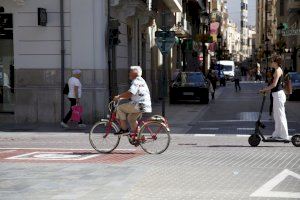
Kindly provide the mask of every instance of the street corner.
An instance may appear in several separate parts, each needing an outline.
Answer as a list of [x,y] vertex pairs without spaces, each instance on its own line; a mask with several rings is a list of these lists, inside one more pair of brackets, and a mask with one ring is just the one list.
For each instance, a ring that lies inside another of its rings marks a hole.
[[91,150],[86,150],[56,149],[40,149],[10,149],[0,150],[0,162],[38,163],[89,163],[112,164],[119,164],[125,161],[144,155],[145,153],[139,150],[131,149],[120,149],[116,150],[112,153],[108,154],[100,154],[95,151]]

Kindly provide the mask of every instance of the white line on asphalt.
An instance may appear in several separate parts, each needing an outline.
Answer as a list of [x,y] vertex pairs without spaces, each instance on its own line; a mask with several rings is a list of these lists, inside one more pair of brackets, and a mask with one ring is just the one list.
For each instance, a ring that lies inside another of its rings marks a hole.
[[14,133],[19,135],[22,134],[36,134],[43,135],[44,133],[49,134],[65,134],[63,135],[68,134],[87,134],[84,132],[26,132],[10,131],[0,131],[0,134],[14,134]]
[[7,158],[4,159],[17,160],[84,160],[96,157],[97,156],[99,156],[99,154],[93,155],[74,155],[72,152],[70,155],[70,152],[33,152],[31,153],[23,154]]
[[240,137],[249,137],[251,135],[246,135],[238,134],[235,136]]
[[15,152],[17,150],[3,150],[5,151],[1,151],[0,153],[6,153]]
[[[198,123],[220,123],[225,122],[223,123],[230,122],[228,123],[233,122],[255,122],[252,120],[253,121],[249,120],[210,120],[208,121],[198,121]],[[267,120],[261,120],[261,122],[271,122],[273,121]],[[288,121],[291,123],[295,123],[297,121]]]
[[218,128],[200,128],[200,130],[209,130],[216,131],[220,129]]
[[[0,150],[59,150],[64,151],[62,150],[77,151],[94,151],[94,149],[76,149],[60,148],[28,148],[24,147],[26,148],[0,148]],[[136,151],[136,149],[115,149],[116,152],[116,150],[119,151]]]
[[255,128],[237,128],[238,131],[251,131],[255,130]]
[[291,176],[297,179],[300,179],[300,175],[293,172],[289,170],[286,169],[266,183],[253,193],[249,196],[254,197],[268,197],[287,198],[296,198],[296,199],[300,198],[300,192],[286,192],[278,191],[274,191],[272,190],[289,176]]
[[199,137],[214,137],[217,135],[213,134],[194,134],[194,136]]

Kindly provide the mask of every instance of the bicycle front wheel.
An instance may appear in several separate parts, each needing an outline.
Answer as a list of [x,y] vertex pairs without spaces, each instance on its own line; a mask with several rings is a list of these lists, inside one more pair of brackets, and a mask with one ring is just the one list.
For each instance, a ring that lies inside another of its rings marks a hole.
[[115,135],[113,134],[118,132],[118,128],[116,124],[112,122],[111,123],[104,121],[100,122],[97,122],[92,128],[89,134],[89,139],[90,143],[95,150],[101,153],[109,153],[113,151],[118,145],[120,141],[120,137],[119,135]]
[[169,146],[170,142],[170,135],[169,131],[165,125],[166,124],[164,124],[160,122],[151,121],[146,123],[141,127],[141,130],[139,134],[140,144],[141,148],[146,152],[150,154],[160,154],[164,152]]

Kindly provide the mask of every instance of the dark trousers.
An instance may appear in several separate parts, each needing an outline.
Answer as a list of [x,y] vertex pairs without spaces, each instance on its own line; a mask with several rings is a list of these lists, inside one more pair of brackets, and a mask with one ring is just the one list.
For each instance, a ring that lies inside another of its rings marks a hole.
[[[72,106],[75,106],[76,104],[76,99],[74,98],[69,98],[70,103],[71,103],[69,112],[67,114],[63,120],[64,123],[68,123],[68,122],[70,119],[72,115]],[[82,124],[82,119],[79,120],[81,121],[77,124]]]
[[217,83],[215,80],[212,80],[211,82],[213,89],[212,95],[212,99],[214,99],[215,95],[215,94]]
[[236,79],[234,80],[235,84],[235,88],[237,92],[238,89],[238,87],[240,91],[241,89],[240,84],[240,80],[238,79]]

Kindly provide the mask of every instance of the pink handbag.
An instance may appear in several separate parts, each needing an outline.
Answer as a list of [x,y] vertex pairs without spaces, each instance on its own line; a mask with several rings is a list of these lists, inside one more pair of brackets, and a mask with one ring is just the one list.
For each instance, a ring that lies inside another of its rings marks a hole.
[[75,122],[80,122],[81,116],[83,112],[83,107],[79,105],[74,105],[76,106],[72,106],[72,111],[71,120]]

